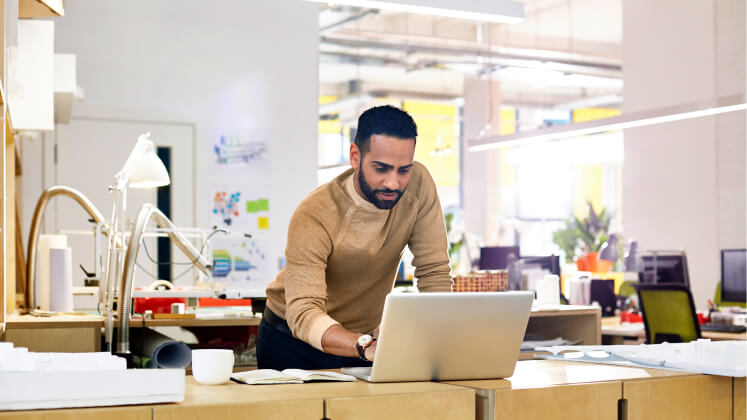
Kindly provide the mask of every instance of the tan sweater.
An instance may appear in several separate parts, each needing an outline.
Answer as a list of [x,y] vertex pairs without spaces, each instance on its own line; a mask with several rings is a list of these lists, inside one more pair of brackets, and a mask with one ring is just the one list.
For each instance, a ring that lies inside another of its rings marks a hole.
[[418,290],[424,292],[451,291],[451,284],[445,224],[434,181],[424,166],[415,161],[409,184],[398,203],[391,210],[380,210],[355,192],[352,169],[314,190],[299,206],[291,219],[288,232],[285,267],[267,288],[267,306],[277,315],[286,319],[294,336],[321,350],[321,337],[329,327],[338,323],[350,331],[364,333],[372,332],[380,322],[386,295],[391,291],[404,248],[407,244],[414,255]]

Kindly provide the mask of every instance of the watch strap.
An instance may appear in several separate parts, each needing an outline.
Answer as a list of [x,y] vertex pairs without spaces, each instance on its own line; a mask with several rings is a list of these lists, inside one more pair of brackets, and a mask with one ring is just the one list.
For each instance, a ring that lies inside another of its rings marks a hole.
[[359,358],[365,361],[369,361],[368,360],[365,355],[365,352],[366,348],[365,348],[356,342],[355,347],[356,345],[356,349],[359,355]]

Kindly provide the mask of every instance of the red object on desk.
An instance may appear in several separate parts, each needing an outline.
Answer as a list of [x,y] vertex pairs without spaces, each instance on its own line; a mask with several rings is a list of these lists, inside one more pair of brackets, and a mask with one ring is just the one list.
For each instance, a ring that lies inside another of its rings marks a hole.
[[215,298],[201,297],[199,300],[199,307],[211,307],[234,306],[251,306],[251,299],[219,299]]
[[155,298],[145,297],[143,298],[134,298],[133,312],[138,313],[143,313],[147,310],[152,310],[153,313],[171,313],[171,303],[186,303],[186,298],[167,298],[157,297]]
[[700,313],[697,313],[698,323],[701,324],[707,323],[710,322],[710,318]]
[[634,313],[626,312],[621,312],[620,316],[620,320],[621,322],[634,323],[643,322],[643,318],[639,315]]

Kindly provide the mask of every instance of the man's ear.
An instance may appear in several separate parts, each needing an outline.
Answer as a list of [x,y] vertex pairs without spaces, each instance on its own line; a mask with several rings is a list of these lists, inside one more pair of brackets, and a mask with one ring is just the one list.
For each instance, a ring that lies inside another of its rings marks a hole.
[[360,150],[356,144],[355,143],[351,143],[350,148],[349,160],[352,167],[357,170],[360,166],[361,156]]

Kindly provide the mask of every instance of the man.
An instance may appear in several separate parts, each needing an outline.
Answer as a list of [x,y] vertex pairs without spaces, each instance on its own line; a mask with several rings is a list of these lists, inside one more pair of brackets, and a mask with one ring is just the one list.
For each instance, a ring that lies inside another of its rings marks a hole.
[[257,352],[259,368],[283,369],[287,368],[326,369],[348,366],[370,366],[376,347],[377,328],[381,320],[385,297],[391,290],[404,248],[407,244],[414,255],[418,290],[424,292],[452,290],[444,220],[434,181],[423,165],[413,161],[417,134],[416,124],[406,112],[391,106],[370,108],[360,116],[355,140],[350,149],[351,168],[330,182],[314,190],[297,208],[289,225],[285,267],[267,289],[267,306],[259,330]]

